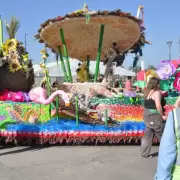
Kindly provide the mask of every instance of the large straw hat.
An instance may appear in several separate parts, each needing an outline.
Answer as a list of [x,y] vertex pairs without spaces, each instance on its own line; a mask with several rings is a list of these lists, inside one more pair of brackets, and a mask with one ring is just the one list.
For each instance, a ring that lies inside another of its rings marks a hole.
[[[91,60],[96,60],[100,30],[100,25],[103,24],[105,25],[103,42],[101,59],[104,59],[105,54],[112,45],[113,42],[116,42],[121,53],[123,53],[132,48],[135,49],[135,44],[141,41],[146,39],[141,37],[141,31],[140,26],[141,20],[138,19],[132,16],[128,13],[121,12],[120,10],[114,11],[104,11],[92,12],[86,13],[82,10],[78,11],[70,14],[68,14],[63,17],[58,17],[54,19],[51,19],[42,24],[38,34],[35,36],[41,43],[45,43],[47,47],[51,48],[52,50],[57,52],[57,47],[58,45],[62,46],[62,43],[60,35],[60,29],[62,28],[64,31],[64,35],[68,51],[69,57],[81,60],[86,60],[88,54]],[[87,23],[87,14],[90,16]]]

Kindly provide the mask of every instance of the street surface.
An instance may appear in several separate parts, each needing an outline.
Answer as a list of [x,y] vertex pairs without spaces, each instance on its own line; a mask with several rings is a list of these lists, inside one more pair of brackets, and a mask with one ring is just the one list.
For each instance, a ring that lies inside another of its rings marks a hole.
[[[156,170],[157,162],[157,157],[150,159],[140,159],[139,146],[89,146],[70,146],[40,147],[0,147],[0,180],[152,180]],[[158,147],[153,147],[151,152],[156,154]]]

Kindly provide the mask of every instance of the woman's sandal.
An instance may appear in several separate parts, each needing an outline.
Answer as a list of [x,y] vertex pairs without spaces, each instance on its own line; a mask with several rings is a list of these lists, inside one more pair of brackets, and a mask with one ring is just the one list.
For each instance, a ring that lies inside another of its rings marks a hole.
[[149,156],[140,156],[141,159],[149,159],[154,157],[151,155],[147,155]]

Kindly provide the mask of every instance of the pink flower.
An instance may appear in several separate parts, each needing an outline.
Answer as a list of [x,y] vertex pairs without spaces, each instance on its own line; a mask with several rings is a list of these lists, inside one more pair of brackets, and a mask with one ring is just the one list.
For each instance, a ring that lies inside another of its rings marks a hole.
[[180,72],[177,72],[175,77],[174,84],[174,88],[178,90],[179,92],[180,90]]

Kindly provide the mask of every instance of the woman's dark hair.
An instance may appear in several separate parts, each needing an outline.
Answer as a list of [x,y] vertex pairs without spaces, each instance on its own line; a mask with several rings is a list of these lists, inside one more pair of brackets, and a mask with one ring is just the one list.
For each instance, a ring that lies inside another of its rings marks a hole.
[[104,78],[104,75],[100,74],[98,78],[98,82],[102,82]]
[[54,87],[58,85],[58,81],[57,80],[53,82],[52,87]]
[[119,81],[115,81],[114,86],[114,88],[119,88],[119,83],[120,85]]
[[130,80],[133,78],[130,76],[128,76],[127,79]]
[[121,89],[120,88],[119,93],[123,93],[124,91],[125,90]]
[[41,85],[42,88],[45,88],[46,87],[46,83],[44,81]]
[[154,90],[155,91],[159,89],[158,84],[159,86],[160,80],[158,78],[154,77],[153,77],[151,78],[150,78],[144,91],[144,95],[146,99],[147,98],[151,90]]

